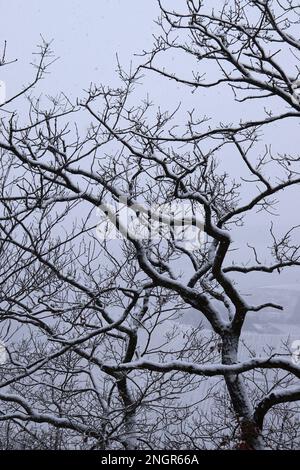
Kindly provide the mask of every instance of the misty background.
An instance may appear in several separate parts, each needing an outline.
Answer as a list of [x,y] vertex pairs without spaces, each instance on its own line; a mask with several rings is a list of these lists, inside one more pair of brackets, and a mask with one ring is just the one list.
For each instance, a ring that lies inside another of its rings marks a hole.
[[[159,34],[159,28],[154,21],[160,13],[156,0],[88,0],[84,2],[77,0],[53,1],[49,3],[34,0],[5,2],[0,0],[1,22],[0,40],[1,48],[7,40],[7,60],[18,60],[14,63],[1,69],[0,80],[5,81],[8,98],[33,78],[34,70],[31,64],[35,59],[36,46],[41,42],[41,36],[47,41],[53,40],[52,48],[58,60],[51,66],[50,72],[35,91],[35,95],[42,93],[55,96],[62,91],[72,100],[82,97],[92,82],[118,86],[117,61],[127,70],[143,62],[144,58],[138,55],[144,50],[151,50],[154,35]],[[262,104],[255,102],[234,106],[232,94],[226,87],[207,90],[202,88],[194,93],[190,89],[158,77],[149,71],[141,81],[135,93],[136,99],[143,99],[148,93],[153,103],[153,111],[156,106],[173,111],[180,101],[182,103],[177,118],[180,125],[185,122],[186,111],[195,108],[199,116],[210,115],[216,123],[222,120],[226,122],[237,121],[241,118],[256,118],[262,111]],[[237,278],[244,294],[256,295],[250,303],[256,304],[266,300],[282,303],[286,312],[265,312],[260,314],[259,323],[264,315],[267,323],[276,317],[277,330],[289,334],[296,325],[300,329],[299,312],[300,308],[299,269],[295,268],[272,274],[239,274]],[[262,260],[268,259],[267,247],[272,243],[269,234],[269,220],[264,213],[252,214],[245,226],[235,230],[232,236],[237,247],[243,247],[239,256],[245,263],[253,255],[246,244],[255,245]],[[299,127],[294,121],[275,124],[265,129],[260,149],[255,146],[255,151],[263,151],[266,143],[271,144],[273,151],[297,154],[299,146]],[[299,195],[296,188],[280,194],[277,216],[272,217],[277,234],[284,233],[290,226],[299,224]],[[172,55],[165,56],[164,65],[174,71],[180,71],[182,76],[188,76],[195,64],[186,55]],[[229,150],[222,163],[231,175],[239,177],[245,170],[239,158]],[[180,10],[184,3],[179,0],[173,0],[166,3]],[[246,200],[251,197],[252,186],[241,195]],[[249,314],[248,326],[252,329],[255,319]],[[185,319],[189,323],[194,323],[193,312]],[[275,98],[270,105],[277,109],[278,104]],[[214,0],[217,7],[221,2]],[[17,110],[22,114],[22,107]]]

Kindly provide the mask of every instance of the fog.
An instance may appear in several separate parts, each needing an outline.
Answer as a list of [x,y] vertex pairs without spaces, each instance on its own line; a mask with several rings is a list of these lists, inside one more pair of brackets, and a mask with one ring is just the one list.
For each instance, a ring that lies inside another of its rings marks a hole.
[[[58,59],[51,67],[50,71],[37,91],[55,95],[62,91],[73,100],[82,95],[91,82],[107,84],[118,84],[118,77],[116,72],[117,58],[125,69],[129,69],[131,62],[134,66],[142,60],[137,54],[150,49],[153,41],[153,35],[159,31],[154,21],[160,12],[156,1],[124,0],[88,0],[84,2],[77,0],[42,2],[38,0],[15,0],[11,2],[0,0],[1,14],[1,43],[7,40],[7,60],[18,60],[9,66],[1,68],[0,80],[5,80],[8,97],[12,95],[30,80],[34,71],[30,63],[35,60],[34,52],[42,37],[48,41],[53,40],[52,47]],[[226,90],[220,88],[216,91],[201,90],[194,94],[188,89],[164,80],[162,88],[160,79],[151,74],[145,77],[143,84],[137,91],[137,96],[142,97],[149,93],[155,104],[174,109],[180,100],[183,104],[178,116],[179,122],[184,122],[185,111],[194,107],[200,115],[207,113],[217,120],[239,119],[245,108],[228,105],[232,102],[232,95]],[[266,247],[270,246],[269,225],[270,220],[263,214],[252,213],[246,226],[233,231],[233,238],[237,246],[245,247],[242,253],[245,261],[252,254],[245,244],[255,244],[262,258],[267,257]],[[285,286],[293,286],[293,295],[297,298],[299,290],[299,269],[283,271],[280,275],[238,275],[244,293],[252,293],[264,287],[282,286],[282,291],[286,291]],[[266,141],[271,142],[274,150],[292,153],[299,145],[298,127],[292,121],[272,126],[265,131]],[[288,229],[291,222],[295,225],[299,224],[298,195],[295,189],[282,193],[274,226],[279,233]],[[166,60],[174,70],[188,71],[191,65],[190,58],[169,56]],[[237,158],[232,158],[230,151],[226,158],[226,168],[234,175],[240,175],[243,170]],[[262,111],[255,102],[246,108],[249,115],[255,116]],[[182,1],[171,1],[173,7],[182,6]],[[241,196],[247,199],[247,191]],[[261,150],[265,147],[263,140]],[[278,103],[274,101],[275,109]],[[220,2],[215,1],[216,7]]]

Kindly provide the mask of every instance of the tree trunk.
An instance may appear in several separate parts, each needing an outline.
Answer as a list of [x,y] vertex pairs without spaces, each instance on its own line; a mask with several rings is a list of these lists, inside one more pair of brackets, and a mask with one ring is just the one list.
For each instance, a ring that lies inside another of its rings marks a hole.
[[117,385],[119,393],[124,405],[124,418],[125,438],[123,443],[127,451],[128,450],[136,450],[137,446],[136,423],[135,419],[136,409],[135,403],[132,399],[129,391],[126,376],[120,380],[117,381]]
[[[264,448],[263,440],[261,435],[261,431],[258,427],[254,417],[254,409],[249,399],[243,378],[239,375],[229,373],[224,376],[226,384],[237,419],[240,426],[241,434],[241,441],[238,447],[239,449],[256,450],[260,450]],[[237,358],[238,350],[239,336],[232,333],[228,333],[222,337],[222,363],[227,365],[237,363]]]

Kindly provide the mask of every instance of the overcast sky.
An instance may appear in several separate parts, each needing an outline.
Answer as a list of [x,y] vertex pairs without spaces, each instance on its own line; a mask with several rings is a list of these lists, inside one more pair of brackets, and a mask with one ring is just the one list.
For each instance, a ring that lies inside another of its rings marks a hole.
[[[151,48],[152,36],[159,28],[153,23],[159,13],[156,0],[71,0],[44,2],[37,0],[14,0],[8,1],[0,0],[1,21],[0,40],[2,44],[7,39],[7,59],[18,59],[18,63],[1,69],[0,80],[5,80],[8,95],[12,94],[23,84],[28,82],[32,75],[32,69],[29,64],[33,59],[32,52],[36,51],[36,45],[41,42],[40,34],[48,41],[53,39],[53,50],[59,59],[53,66],[47,80],[46,91],[50,94],[55,94],[62,90],[73,98],[82,95],[83,90],[92,82],[108,84],[116,82],[116,52],[123,66],[129,67],[130,61],[141,60],[134,57],[134,53]],[[191,94],[189,90],[184,90],[186,108],[192,107],[208,108],[212,115],[228,112],[226,106],[219,106],[222,98],[219,91],[208,98],[205,91],[201,97]],[[179,94],[178,85],[169,84],[167,89],[155,85],[155,80],[146,82],[158,102],[164,98],[166,104],[175,106]],[[291,137],[294,131],[285,126],[285,134],[274,137],[274,142],[292,151]],[[283,216],[276,222],[284,224],[296,195],[286,196],[283,203]],[[251,235],[259,244],[264,235],[258,223],[253,219]],[[299,282],[297,270],[271,282]],[[177,65],[184,70],[189,62],[181,62]],[[172,6],[182,5],[182,0],[173,0]],[[298,211],[294,210],[295,219],[299,218]]]
[[[15,0],[9,1],[0,0],[1,12],[1,40],[8,40],[8,58],[19,58],[19,67],[10,68],[12,82],[7,84],[8,90],[18,83],[23,83],[25,76],[24,71],[28,72],[28,64],[32,59],[31,55],[40,40],[40,34],[47,40],[54,39],[53,46],[55,54],[61,58],[52,69],[52,75],[48,79],[47,84],[53,91],[63,89],[77,96],[91,81],[104,82],[110,82],[114,78],[116,65],[116,53],[118,53],[121,62],[126,65],[130,62],[135,52],[151,46],[153,34],[156,28],[152,20],[159,15],[156,0],[141,1],[137,0],[70,0],[46,2],[38,0]],[[18,69],[24,72],[16,76],[14,72]]]

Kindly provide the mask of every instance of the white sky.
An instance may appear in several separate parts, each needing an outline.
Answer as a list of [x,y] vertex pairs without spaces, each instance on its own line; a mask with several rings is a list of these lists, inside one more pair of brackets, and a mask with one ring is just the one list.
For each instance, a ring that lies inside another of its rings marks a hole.
[[[7,59],[18,58],[18,63],[0,69],[0,80],[5,80],[8,95],[12,94],[21,86],[29,81],[32,75],[32,69],[29,64],[33,60],[32,55],[40,41],[40,34],[47,40],[53,39],[53,47],[55,54],[61,58],[53,65],[45,83],[47,92],[54,95],[61,91],[73,98],[82,94],[82,90],[88,87],[91,82],[110,84],[116,82],[116,52],[118,54],[121,64],[128,68],[131,60],[140,60],[134,57],[134,53],[151,48],[152,36],[158,29],[153,20],[158,17],[159,11],[156,0],[54,0],[50,2],[38,0],[0,0],[1,23],[0,36],[0,51],[4,40],[7,40]],[[184,90],[187,107],[195,107],[201,111],[208,105],[212,115],[228,111],[223,101],[219,91],[208,98],[205,91],[202,95],[191,95],[190,90]],[[179,86],[169,83],[164,87],[159,87],[152,76],[147,86],[152,85],[150,91],[158,101],[163,100],[173,107],[177,105]],[[295,199],[299,198],[298,194],[285,197],[283,215],[276,223],[284,223],[293,208],[295,220],[299,218],[299,210],[295,208]],[[286,126],[284,135],[274,135],[274,143],[293,149],[291,130]],[[259,224],[254,220],[250,236],[259,241],[264,236]],[[299,279],[297,270],[282,276],[279,282],[289,282],[295,275],[297,283]],[[184,71],[189,61],[175,64]],[[182,0],[173,0],[171,6],[182,5]]]

